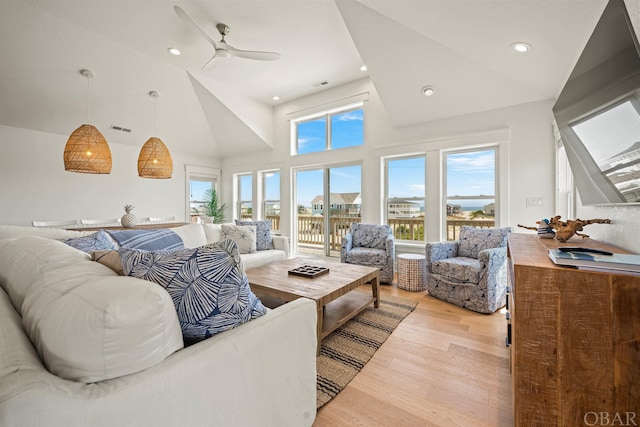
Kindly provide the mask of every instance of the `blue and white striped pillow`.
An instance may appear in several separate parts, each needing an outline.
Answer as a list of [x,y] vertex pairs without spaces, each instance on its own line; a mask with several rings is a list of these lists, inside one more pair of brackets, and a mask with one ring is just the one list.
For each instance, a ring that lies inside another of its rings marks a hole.
[[138,249],[149,251],[156,251],[161,250],[172,251],[184,249],[184,245],[182,240],[178,234],[169,229],[151,229],[147,230],[144,229],[140,230],[110,230],[109,233],[121,248]]
[[204,339],[266,314],[266,308],[249,287],[248,279],[242,267],[241,260],[236,243],[232,240],[227,240],[210,244],[197,248],[170,252],[149,252],[121,248],[119,252],[125,275],[147,280],[158,284],[168,291],[174,303],[182,329],[183,335],[188,340]]

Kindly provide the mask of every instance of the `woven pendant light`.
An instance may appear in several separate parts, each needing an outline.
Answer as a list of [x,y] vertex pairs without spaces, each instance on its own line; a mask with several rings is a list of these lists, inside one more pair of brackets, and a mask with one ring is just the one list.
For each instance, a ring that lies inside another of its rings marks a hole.
[[[138,157],[138,173],[140,177],[156,179],[167,179],[172,177],[173,165],[171,155],[165,144],[158,137],[151,137],[145,143],[142,148]],[[148,95],[157,100],[159,95],[156,91],[151,91]],[[154,134],[157,118],[157,111],[154,111]]]
[[138,173],[140,177],[148,178],[165,179],[171,178],[173,169],[172,159],[169,151],[165,144],[157,137],[151,137],[146,141],[141,150],[138,159]]
[[[94,125],[83,124],[71,134],[65,146],[63,157],[65,170],[72,172],[95,174],[110,174],[112,166],[112,159],[109,146],[105,138]],[[90,79],[94,77],[94,73],[90,70],[83,69],[79,73],[86,78]],[[89,87],[89,119],[91,119],[90,115],[90,84]]]
[[112,166],[112,159],[110,150],[106,140],[96,127],[87,124],[83,124],[72,133],[67,142],[64,151],[64,162],[65,170],[73,172],[95,174],[110,174]]

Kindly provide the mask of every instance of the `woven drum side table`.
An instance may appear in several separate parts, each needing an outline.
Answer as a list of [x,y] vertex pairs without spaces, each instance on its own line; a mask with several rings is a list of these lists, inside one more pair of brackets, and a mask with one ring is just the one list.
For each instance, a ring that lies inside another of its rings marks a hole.
[[414,254],[401,254],[397,256],[398,276],[398,288],[410,291],[422,291],[426,290],[426,258],[424,255]]

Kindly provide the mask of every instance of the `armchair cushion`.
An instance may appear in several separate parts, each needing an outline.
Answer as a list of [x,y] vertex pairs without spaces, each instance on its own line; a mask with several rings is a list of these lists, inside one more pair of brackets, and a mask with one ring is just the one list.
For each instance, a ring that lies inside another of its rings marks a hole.
[[353,238],[353,247],[373,248],[380,249],[385,249],[387,239],[391,233],[390,227],[387,225],[365,224],[359,223],[353,223],[351,226],[351,231]]
[[464,283],[478,284],[483,267],[478,259],[463,257],[456,257],[435,261],[431,266],[431,273],[440,275],[446,280]]
[[372,266],[377,265],[383,265],[387,263],[387,253],[385,249],[366,248],[360,247],[356,247],[347,252],[345,256],[345,262],[352,264]]
[[459,238],[458,256],[463,257],[478,258],[478,253],[483,250],[493,248],[506,246],[507,237],[511,230],[509,227],[502,228],[484,229],[467,226],[463,226],[460,231]]

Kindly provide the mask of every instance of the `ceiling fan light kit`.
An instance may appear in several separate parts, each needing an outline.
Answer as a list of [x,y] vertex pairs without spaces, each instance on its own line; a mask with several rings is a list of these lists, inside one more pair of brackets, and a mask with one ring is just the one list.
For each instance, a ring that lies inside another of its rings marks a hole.
[[175,4],[174,11],[194,32],[198,33],[214,47],[214,54],[210,60],[202,66],[203,70],[209,68],[214,62],[214,60],[232,57],[236,57],[255,60],[261,60],[265,61],[276,60],[280,58],[280,54],[275,52],[257,51],[250,51],[237,49],[226,43],[225,36],[229,34],[230,30],[229,26],[223,23],[217,23],[216,27],[221,37],[220,41],[216,42],[204,31],[201,26],[181,8]]

